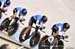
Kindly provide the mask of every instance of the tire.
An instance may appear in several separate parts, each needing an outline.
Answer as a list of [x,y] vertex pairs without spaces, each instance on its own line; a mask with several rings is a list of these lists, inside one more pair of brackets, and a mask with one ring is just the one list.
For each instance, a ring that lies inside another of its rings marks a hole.
[[52,49],[64,49],[64,45],[62,40],[57,40],[57,41],[54,45]]
[[62,40],[59,40],[58,43],[58,49],[64,49],[64,44]]
[[18,29],[19,24],[17,23],[11,23],[13,24],[9,25],[8,30],[9,31],[7,31],[9,36],[11,36],[15,34]]
[[11,20],[8,19],[10,18],[6,18],[5,21],[4,19],[0,26],[0,29],[1,31],[8,27],[11,21]]
[[0,12],[0,21],[2,17],[2,15],[1,10]]
[[49,44],[48,40],[45,40],[50,36],[46,35],[41,39],[41,40],[38,46],[38,49],[50,49],[50,42]]
[[38,43],[40,39],[40,33],[36,32],[38,33],[34,33],[36,34],[32,36],[30,40],[30,47],[35,47]]
[[20,34],[19,38],[19,42],[23,42],[28,39],[29,39],[30,36],[29,36],[31,29],[28,31],[25,37],[25,39],[22,39],[22,35],[23,35],[27,28],[28,27],[25,27]]

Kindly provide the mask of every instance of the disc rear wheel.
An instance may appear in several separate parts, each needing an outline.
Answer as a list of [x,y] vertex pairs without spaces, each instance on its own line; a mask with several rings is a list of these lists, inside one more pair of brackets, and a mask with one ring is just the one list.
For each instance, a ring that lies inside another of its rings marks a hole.
[[9,36],[11,36],[15,34],[18,29],[18,23],[13,23],[15,24],[11,24],[8,28],[8,32],[7,30]]
[[38,47],[40,49],[50,49],[50,42],[49,44],[48,40],[45,40],[50,36],[46,35],[41,39],[41,40]]

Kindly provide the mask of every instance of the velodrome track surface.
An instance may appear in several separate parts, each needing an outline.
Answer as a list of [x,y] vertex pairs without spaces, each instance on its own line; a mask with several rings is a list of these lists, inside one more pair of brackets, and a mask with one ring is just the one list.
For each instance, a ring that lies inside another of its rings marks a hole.
[[[51,33],[51,29],[50,29],[52,25],[59,22],[63,23],[64,22],[68,22],[71,26],[71,27],[67,32],[68,36],[69,34],[69,38],[68,41],[70,42],[65,42],[65,49],[67,49],[71,48],[75,49],[75,32],[74,34],[75,30],[73,29],[75,29],[74,25],[75,27],[75,0],[11,0],[11,4],[9,8],[7,9],[9,9],[7,13],[9,15],[3,15],[3,17],[1,21],[6,17],[10,17],[8,16],[12,15],[12,9],[19,6],[24,7],[28,10],[28,14],[26,16],[26,21],[23,23],[25,23],[24,27],[21,23],[19,28],[18,31],[19,32],[26,26],[27,26],[29,19],[32,15],[34,15],[38,13],[38,14],[42,14],[47,15],[48,19],[48,23],[47,21],[46,26],[47,28],[45,30],[47,34],[50,34]],[[0,40],[0,45],[4,43],[8,43],[14,46],[13,47],[12,49],[18,47],[17,45],[11,44],[11,43]],[[2,35],[0,31],[0,37]],[[33,48],[36,49],[38,48]],[[9,38],[8,36],[7,38]]]

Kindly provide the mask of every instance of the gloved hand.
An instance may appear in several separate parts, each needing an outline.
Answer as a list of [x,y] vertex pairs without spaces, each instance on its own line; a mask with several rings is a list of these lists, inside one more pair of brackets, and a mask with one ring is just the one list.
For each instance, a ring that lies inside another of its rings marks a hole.
[[63,36],[62,34],[61,38],[63,39],[67,39],[69,37],[67,36]]
[[42,30],[46,28],[47,27],[40,27],[40,30]]
[[25,19],[21,19],[20,22],[25,21]]
[[64,36],[64,39],[68,38],[70,36]]

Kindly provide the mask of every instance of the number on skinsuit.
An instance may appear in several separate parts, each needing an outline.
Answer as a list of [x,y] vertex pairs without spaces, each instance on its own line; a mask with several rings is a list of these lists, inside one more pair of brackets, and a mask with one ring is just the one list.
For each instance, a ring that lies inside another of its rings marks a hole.
[[53,35],[52,37],[51,35],[48,39],[49,42],[52,43],[54,39]]

